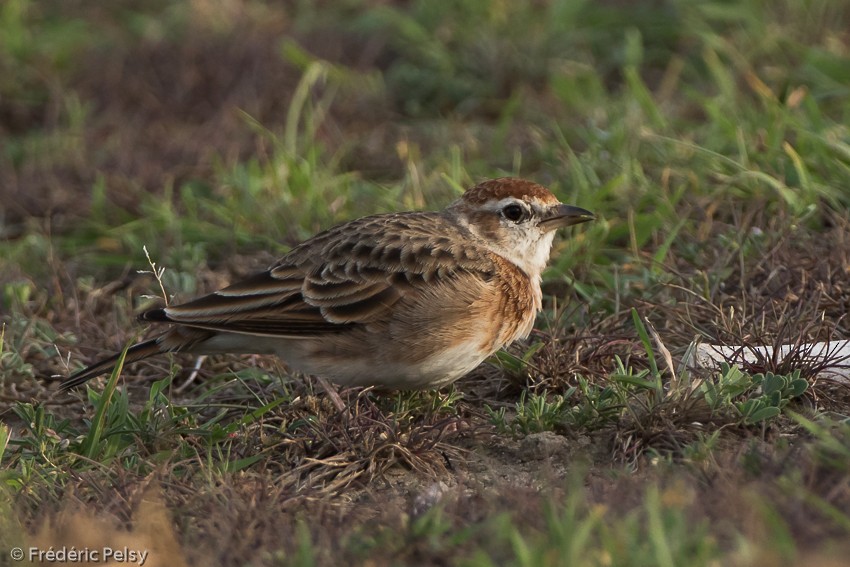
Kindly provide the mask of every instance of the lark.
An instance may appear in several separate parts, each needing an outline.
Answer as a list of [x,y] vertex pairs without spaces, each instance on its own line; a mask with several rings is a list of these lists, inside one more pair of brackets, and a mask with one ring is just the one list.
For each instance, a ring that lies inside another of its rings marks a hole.
[[[592,212],[562,203],[545,187],[516,177],[487,180],[467,190],[460,198],[441,211],[381,214],[357,219],[327,230],[301,243],[265,271],[193,301],[143,312],[140,320],[171,325],[161,335],[128,348],[126,363],[167,352],[277,354],[293,368],[346,386],[374,386],[388,390],[440,389],[470,372],[497,350],[529,334],[542,305],[541,274],[548,262],[556,229],[593,220]],[[78,372],[62,383],[62,389],[70,389],[114,368],[120,355],[113,355]]]

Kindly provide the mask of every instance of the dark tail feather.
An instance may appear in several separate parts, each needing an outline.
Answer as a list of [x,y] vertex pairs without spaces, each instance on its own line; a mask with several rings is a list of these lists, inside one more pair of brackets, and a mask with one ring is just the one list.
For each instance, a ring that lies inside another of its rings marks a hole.
[[[82,384],[92,378],[110,371],[114,368],[120,356],[120,352],[94,364],[74,374],[60,384],[60,391],[66,391]],[[147,341],[139,343],[130,347],[127,352],[124,363],[128,364],[162,352],[156,338]]]

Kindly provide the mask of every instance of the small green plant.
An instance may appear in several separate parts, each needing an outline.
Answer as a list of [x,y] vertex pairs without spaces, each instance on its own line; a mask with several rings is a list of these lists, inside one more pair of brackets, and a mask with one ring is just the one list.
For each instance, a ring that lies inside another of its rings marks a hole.
[[379,396],[377,401],[384,409],[392,414],[393,418],[401,422],[407,422],[420,417],[429,416],[452,415],[457,413],[456,405],[463,397],[462,392],[452,387],[447,392],[433,391],[416,391],[398,392],[390,399],[383,400]]
[[808,389],[808,382],[800,376],[800,370],[798,369],[785,376],[769,372],[752,375],[743,372],[736,366],[722,362],[717,380],[713,382],[708,380],[702,382],[699,387],[699,391],[713,412],[721,413],[734,408],[742,424],[753,425],[777,417],[791,400],[802,395]]
[[623,410],[628,399],[623,396],[623,390],[612,383],[604,384],[593,382],[582,376],[577,376],[577,395],[578,401],[572,408],[568,416],[568,424],[575,429],[596,430],[616,422]]
[[47,486],[49,491],[57,492],[67,476],[69,461],[66,457],[70,446],[79,438],[78,433],[66,419],[59,420],[41,405],[20,402],[12,406],[13,413],[22,422],[24,434],[12,439],[9,430],[6,435],[5,444],[0,430],[0,442],[6,445],[3,452],[4,466],[0,472],[0,482],[15,491],[26,491],[32,487]]
[[800,377],[800,370],[796,369],[788,376],[776,375],[771,372],[761,373],[752,376],[751,380],[755,395],[748,399],[735,403],[735,407],[740,413],[744,423],[748,425],[756,424],[779,415],[784,407],[793,399],[802,395],[808,389],[808,382]]
[[[124,421],[128,411],[129,402],[125,390],[116,394],[117,383],[121,373],[129,345],[121,353],[103,391],[99,394],[89,387],[88,391],[89,400],[95,408],[95,416],[83,441],[80,448],[82,455],[90,459],[110,459],[119,449],[118,436],[110,437],[104,434],[106,429]],[[106,441],[106,447],[101,447],[101,440]]]
[[77,433],[70,425],[70,421],[66,419],[59,420],[42,405],[36,405],[29,403],[18,403],[11,408],[19,420],[23,423],[26,434],[10,442],[20,453],[27,456],[37,456],[48,462],[57,459],[59,454],[68,447],[70,439],[76,437]]
[[563,394],[551,395],[545,392],[539,394],[533,392],[523,391],[515,405],[515,415],[509,419],[505,408],[494,410],[488,406],[486,407],[491,423],[496,426],[498,430],[515,434],[526,434],[556,430],[565,426],[570,421],[569,416],[573,409],[567,403],[577,389],[573,387]]
[[567,403],[575,389],[571,388],[564,394],[549,396],[545,393],[541,394],[523,392],[519,400],[516,404],[516,414],[514,425],[515,429],[525,434],[553,430],[563,425],[570,409]]
[[732,405],[733,401],[750,389],[752,384],[751,378],[736,366],[723,362],[720,366],[720,372],[715,381],[705,379],[699,386],[699,391],[712,410],[718,410]]
[[527,377],[531,365],[531,361],[535,354],[545,345],[541,340],[531,345],[519,356],[513,354],[503,349],[498,351],[491,356],[490,360],[495,364],[501,368],[508,378],[518,383],[522,383]]

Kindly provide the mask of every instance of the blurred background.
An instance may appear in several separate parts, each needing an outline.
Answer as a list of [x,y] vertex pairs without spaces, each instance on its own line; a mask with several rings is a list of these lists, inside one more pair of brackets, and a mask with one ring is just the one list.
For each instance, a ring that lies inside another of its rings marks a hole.
[[[35,229],[76,236],[67,245],[84,255],[93,245],[101,263],[121,264],[142,240],[156,251],[183,256],[201,236],[220,254],[297,240],[332,222],[375,211],[442,206],[463,187],[483,178],[506,174],[525,176],[553,186],[562,198],[622,219],[633,209],[638,248],[662,227],[653,211],[698,209],[701,214],[728,214],[727,200],[775,204],[799,214],[820,201],[847,205],[850,9],[844,1],[614,1],[546,0],[522,3],[503,0],[287,2],[253,0],[131,1],[71,1],[4,0],[0,16],[0,237],[15,240]],[[625,223],[613,222],[613,242],[628,238]],[[144,228],[131,224],[144,216]]]

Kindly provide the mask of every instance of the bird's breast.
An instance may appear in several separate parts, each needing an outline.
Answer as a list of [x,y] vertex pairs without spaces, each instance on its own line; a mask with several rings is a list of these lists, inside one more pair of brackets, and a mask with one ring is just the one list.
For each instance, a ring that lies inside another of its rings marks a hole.
[[530,334],[538,312],[542,305],[542,295],[539,276],[530,276],[507,260],[497,256],[496,260],[497,268],[496,274],[497,284],[496,288],[498,297],[492,303],[494,310],[492,316],[495,323],[494,327],[498,329],[495,338],[495,348],[498,349]]

